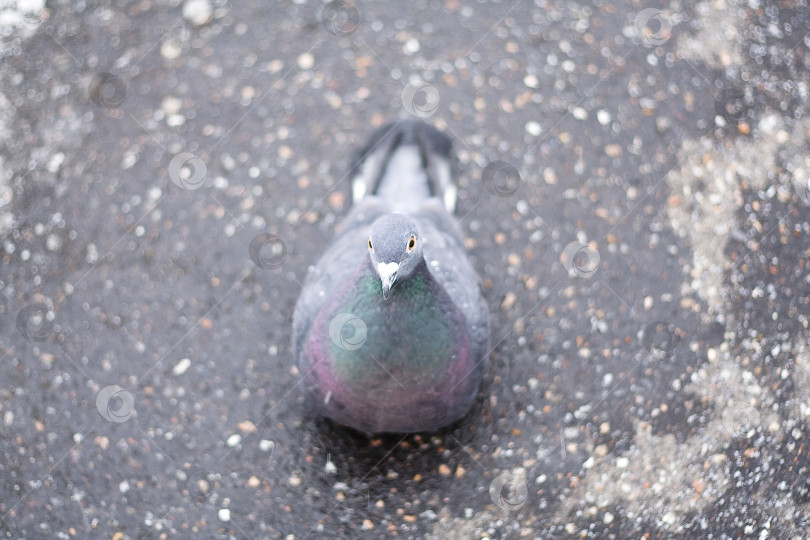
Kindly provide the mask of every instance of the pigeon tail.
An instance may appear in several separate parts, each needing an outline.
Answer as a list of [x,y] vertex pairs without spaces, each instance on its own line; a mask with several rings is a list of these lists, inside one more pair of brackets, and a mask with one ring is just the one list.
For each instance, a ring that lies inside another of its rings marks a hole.
[[452,152],[452,142],[446,135],[429,125],[417,120],[401,120],[384,125],[373,133],[368,143],[355,157],[352,169],[352,202],[357,203],[367,195],[374,195],[380,198],[395,211],[407,213],[418,211],[429,197],[439,197],[450,214],[454,213],[458,191],[453,179],[454,158]]

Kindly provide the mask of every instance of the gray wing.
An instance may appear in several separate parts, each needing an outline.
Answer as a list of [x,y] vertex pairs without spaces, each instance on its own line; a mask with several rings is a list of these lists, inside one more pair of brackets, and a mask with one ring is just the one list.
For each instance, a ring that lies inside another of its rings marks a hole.
[[478,352],[487,363],[490,339],[490,315],[488,306],[482,294],[481,280],[471,264],[466,249],[464,248],[457,222],[445,209],[444,205],[439,199],[433,198],[426,203],[417,217],[417,225],[422,233],[423,253],[429,270],[436,281],[442,286],[465,317],[470,335],[477,346]]
[[340,283],[352,276],[358,270],[358,264],[368,255],[366,245],[371,223],[385,211],[378,197],[368,196],[363,201],[354,205],[349,213],[339,226],[326,251],[309,270],[301,293],[297,301],[293,316],[293,349],[295,353],[302,350],[302,342],[331,291]]

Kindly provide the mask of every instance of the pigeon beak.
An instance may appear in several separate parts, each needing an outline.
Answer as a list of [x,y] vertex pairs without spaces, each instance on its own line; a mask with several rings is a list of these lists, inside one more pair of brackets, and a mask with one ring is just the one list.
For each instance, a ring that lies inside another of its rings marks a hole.
[[399,263],[378,263],[377,269],[381,280],[382,290],[384,299],[388,299],[390,295],[390,290],[396,279],[399,267]]

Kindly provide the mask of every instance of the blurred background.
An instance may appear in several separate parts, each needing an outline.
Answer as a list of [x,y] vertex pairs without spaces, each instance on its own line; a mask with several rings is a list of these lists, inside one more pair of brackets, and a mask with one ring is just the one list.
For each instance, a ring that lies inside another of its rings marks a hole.
[[[810,15],[805,1],[620,2],[423,0],[412,2],[161,0],[121,1],[0,0],[0,534],[7,538],[760,538],[802,538],[810,526],[810,333],[810,138],[807,115]],[[308,267],[322,253],[350,202],[347,172],[351,153],[382,122],[418,117],[450,134],[461,165],[458,218],[474,265],[483,279],[493,319],[491,366],[473,410],[463,420],[436,433],[368,438],[313,415],[302,400],[290,345],[291,312]]]

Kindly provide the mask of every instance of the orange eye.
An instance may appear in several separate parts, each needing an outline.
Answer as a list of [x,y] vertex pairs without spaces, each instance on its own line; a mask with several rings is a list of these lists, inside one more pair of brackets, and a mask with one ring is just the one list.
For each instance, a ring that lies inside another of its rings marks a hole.
[[368,240],[368,245],[369,249],[370,249],[374,250],[373,249],[372,243],[370,237]]
[[415,240],[416,240],[414,236],[411,236],[408,243],[408,247],[407,245],[409,251],[414,249],[415,245]]

